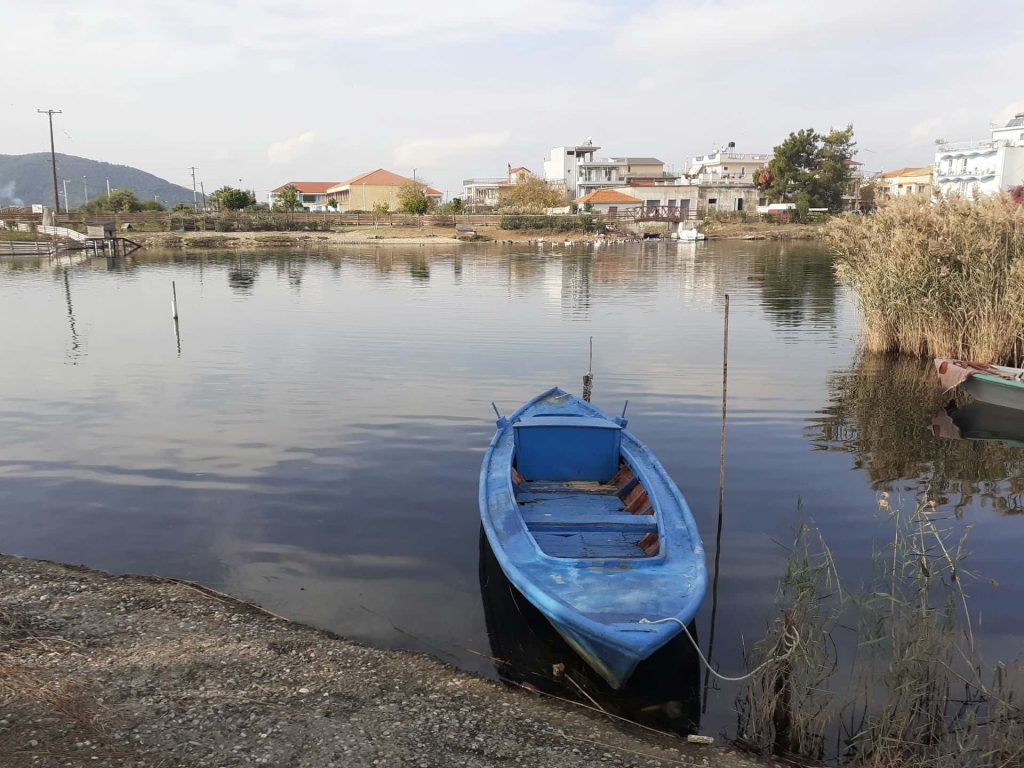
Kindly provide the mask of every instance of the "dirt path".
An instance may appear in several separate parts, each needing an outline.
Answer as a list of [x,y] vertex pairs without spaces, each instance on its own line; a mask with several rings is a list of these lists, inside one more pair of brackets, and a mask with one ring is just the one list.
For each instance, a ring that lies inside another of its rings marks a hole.
[[182,583],[143,577],[117,577],[81,568],[0,555],[0,763],[4,768],[88,766],[190,768],[264,765],[285,768],[340,766],[665,766],[684,765],[744,768],[761,764],[726,749],[695,746],[627,726],[617,726],[587,712],[461,672],[422,655],[367,648],[311,628],[281,620],[244,603]]

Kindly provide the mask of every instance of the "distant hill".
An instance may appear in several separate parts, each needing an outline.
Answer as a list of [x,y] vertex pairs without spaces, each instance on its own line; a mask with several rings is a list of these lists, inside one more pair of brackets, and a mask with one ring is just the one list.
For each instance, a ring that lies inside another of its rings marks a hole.
[[[193,199],[192,190],[172,183],[139,169],[57,153],[58,186],[62,209],[64,205],[62,179],[68,179],[67,188],[72,209],[84,203],[83,175],[87,180],[90,200],[105,193],[107,178],[112,188],[126,188],[131,190],[141,199],[155,199],[169,207],[179,202],[191,203]],[[50,154],[44,152],[18,155],[0,155],[0,206],[10,205],[53,204],[53,190]]]

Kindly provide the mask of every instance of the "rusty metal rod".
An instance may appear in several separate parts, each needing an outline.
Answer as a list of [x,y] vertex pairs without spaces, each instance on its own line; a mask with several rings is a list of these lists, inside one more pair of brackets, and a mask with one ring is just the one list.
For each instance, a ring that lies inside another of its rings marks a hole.
[[710,676],[710,663],[713,655],[718,599],[718,588],[724,509],[724,491],[725,471],[728,365],[729,319],[730,296],[725,293],[724,314],[723,347],[721,428],[718,507],[714,572],[712,588],[712,603],[708,647],[708,668],[705,673],[702,709],[706,713]]

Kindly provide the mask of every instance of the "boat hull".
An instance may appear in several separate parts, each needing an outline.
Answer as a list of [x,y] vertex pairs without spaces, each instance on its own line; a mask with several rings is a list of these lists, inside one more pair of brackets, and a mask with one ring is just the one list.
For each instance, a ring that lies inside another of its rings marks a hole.
[[[658,554],[603,554],[606,543],[602,539],[581,554],[567,555],[538,544],[566,535],[560,532],[539,534],[523,519],[527,515],[537,516],[538,506],[517,499],[512,477],[516,455],[514,424],[541,411],[549,421],[552,413],[615,422],[590,405],[556,388],[533,398],[508,419],[500,419],[481,471],[480,496],[481,520],[492,550],[507,578],[546,618],[567,643],[614,688],[620,688],[640,663],[676,636],[692,620],[704,596],[707,580],[703,548],[695,523],[683,497],[650,450],[622,428],[620,449],[623,464],[630,467],[650,499],[653,512],[644,512],[657,521]],[[650,524],[627,514],[627,528],[635,523]]]
[[1017,381],[1012,381],[984,374],[975,374],[964,381],[961,387],[973,398],[982,402],[1006,408],[1024,410],[1024,383]]

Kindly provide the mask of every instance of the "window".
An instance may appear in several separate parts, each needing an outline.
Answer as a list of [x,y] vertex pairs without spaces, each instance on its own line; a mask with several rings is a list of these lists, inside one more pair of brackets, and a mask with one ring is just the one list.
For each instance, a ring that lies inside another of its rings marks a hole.
[[573,154],[574,153],[570,150],[567,150],[566,153],[567,156],[572,156]]
[[742,198],[737,198],[735,201],[735,211],[743,211],[743,204],[744,202]]
[[677,200],[675,199],[670,199],[666,202],[669,208],[673,208],[677,207]]
[[708,201],[708,207],[711,208],[716,208],[717,206],[717,198],[709,198]]
[[649,199],[645,201],[647,208],[655,208],[659,207],[659,201],[655,199]]

